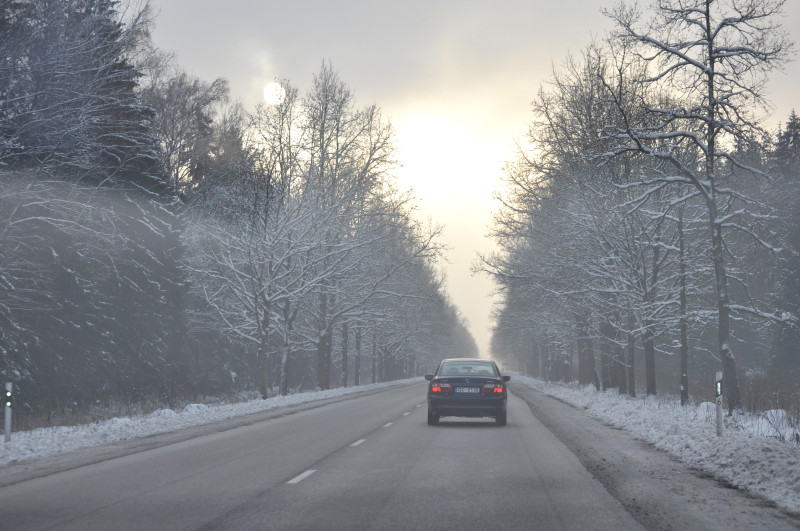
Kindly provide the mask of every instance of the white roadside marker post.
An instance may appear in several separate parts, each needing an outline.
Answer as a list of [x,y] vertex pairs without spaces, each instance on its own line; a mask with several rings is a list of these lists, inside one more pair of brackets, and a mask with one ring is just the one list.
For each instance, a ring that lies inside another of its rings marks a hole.
[[7,444],[11,439],[11,425],[12,415],[11,411],[12,401],[12,382],[7,382],[5,386],[6,390],[5,397],[5,413],[4,436],[4,440]]
[[722,388],[723,372],[718,371],[716,374],[715,390],[716,412],[716,433],[718,437],[722,437]]

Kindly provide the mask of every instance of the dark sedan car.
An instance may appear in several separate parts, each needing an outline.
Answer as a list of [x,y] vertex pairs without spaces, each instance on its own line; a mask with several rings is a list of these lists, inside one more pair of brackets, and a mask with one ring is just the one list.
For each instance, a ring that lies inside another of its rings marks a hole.
[[428,409],[428,425],[437,425],[441,417],[451,416],[466,417],[494,417],[497,425],[502,426],[506,424],[507,382],[511,380],[509,376],[502,376],[495,362],[490,360],[464,358],[444,359],[438,366],[435,374],[424,376],[430,382],[427,395]]

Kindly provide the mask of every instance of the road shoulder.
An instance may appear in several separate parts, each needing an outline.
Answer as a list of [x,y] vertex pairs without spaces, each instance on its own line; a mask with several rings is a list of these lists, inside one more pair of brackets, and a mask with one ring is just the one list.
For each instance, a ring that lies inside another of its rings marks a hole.
[[37,458],[7,464],[0,467],[0,488],[22,482],[126,456],[151,450],[197,438],[242,427],[347,400],[384,391],[397,386],[387,386],[292,405],[276,407],[208,423],[199,424],[175,430],[139,437],[135,437],[107,444],[94,445]]
[[741,529],[745,528],[784,529],[800,529],[800,518],[786,513],[763,499],[735,489],[686,466],[674,458],[633,437],[627,432],[607,425],[592,417],[585,411],[519,383],[512,388],[512,392],[527,403],[534,416],[577,456],[582,463],[629,512],[639,522],[648,529]]

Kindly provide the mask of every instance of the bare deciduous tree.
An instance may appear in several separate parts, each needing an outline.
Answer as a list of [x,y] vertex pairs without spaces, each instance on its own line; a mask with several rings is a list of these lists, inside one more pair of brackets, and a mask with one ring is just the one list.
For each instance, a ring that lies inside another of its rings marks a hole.
[[[649,182],[681,183],[693,187],[705,203],[709,248],[715,277],[716,309],[718,316],[718,354],[723,366],[726,395],[730,412],[741,406],[737,366],[731,345],[730,316],[732,309],[756,311],[731,302],[726,254],[725,233],[732,230],[743,231],[768,246],[752,228],[753,224],[739,220],[758,206],[737,191],[735,177],[737,173],[755,176],[761,172],[736,155],[741,145],[756,146],[763,132],[753,111],[765,105],[763,90],[767,73],[785,62],[792,47],[776,18],[784,4],[783,0],[660,0],[654,3],[653,13],[646,21],[638,8],[622,4],[607,13],[619,27],[617,39],[634,45],[649,68],[643,84],[661,87],[675,99],[665,107],[658,101],[641,101],[650,116],[647,125],[631,118],[622,125],[614,124],[605,130],[606,137],[618,141],[614,154],[639,152],[665,163],[662,176]],[[609,83],[609,98],[617,95]],[[625,109],[620,107],[621,114],[629,116]]]

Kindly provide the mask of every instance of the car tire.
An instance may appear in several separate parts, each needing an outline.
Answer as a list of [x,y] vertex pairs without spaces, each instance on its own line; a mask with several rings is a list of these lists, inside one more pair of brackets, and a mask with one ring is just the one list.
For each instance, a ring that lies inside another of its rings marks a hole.
[[506,414],[504,411],[502,414],[498,414],[495,419],[495,421],[497,426],[505,426],[507,423],[507,419]]
[[435,414],[434,414],[430,411],[428,411],[428,425],[434,426],[439,424],[439,416]]

